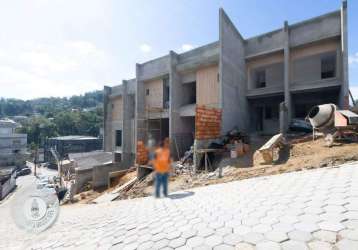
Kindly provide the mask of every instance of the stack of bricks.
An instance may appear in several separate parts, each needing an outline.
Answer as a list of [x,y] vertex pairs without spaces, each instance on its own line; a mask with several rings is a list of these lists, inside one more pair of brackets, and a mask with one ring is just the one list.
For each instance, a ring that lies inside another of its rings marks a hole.
[[136,163],[140,165],[144,165],[148,163],[148,151],[143,141],[138,141],[137,144],[136,161]]
[[220,137],[221,125],[221,119],[222,113],[221,109],[208,107],[200,105],[196,107],[195,128],[195,138],[198,139],[214,139]]

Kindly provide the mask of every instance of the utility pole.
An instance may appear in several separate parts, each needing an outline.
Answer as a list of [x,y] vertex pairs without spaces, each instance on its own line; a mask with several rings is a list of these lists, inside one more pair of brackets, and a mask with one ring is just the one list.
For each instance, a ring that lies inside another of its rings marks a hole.
[[37,176],[37,171],[36,173],[37,168],[38,154],[38,147],[37,145],[35,149],[34,164],[34,176]]

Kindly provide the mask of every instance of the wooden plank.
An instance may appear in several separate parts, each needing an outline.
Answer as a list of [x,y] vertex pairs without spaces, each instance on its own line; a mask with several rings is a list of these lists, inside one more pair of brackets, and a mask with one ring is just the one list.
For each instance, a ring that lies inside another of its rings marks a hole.
[[196,73],[196,84],[197,104],[200,105],[205,105],[218,106],[219,100],[219,94],[218,71],[218,66],[216,65],[212,65],[214,66],[210,66],[203,68],[199,69]]
[[136,181],[137,181],[137,177],[134,177],[134,178],[124,184],[119,187],[115,189],[110,193],[114,194],[119,193],[119,192],[127,190],[132,186],[133,186]]
[[278,144],[283,142],[283,136],[280,132],[280,134],[278,134],[274,136],[262,146],[259,150],[260,152],[266,150],[271,150],[278,145]]

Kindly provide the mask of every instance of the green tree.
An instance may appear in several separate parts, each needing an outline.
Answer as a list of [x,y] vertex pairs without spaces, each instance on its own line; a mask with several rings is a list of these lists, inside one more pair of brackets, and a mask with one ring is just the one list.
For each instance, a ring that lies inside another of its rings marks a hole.
[[54,123],[56,124],[58,129],[58,133],[62,136],[69,135],[75,135],[79,134],[79,127],[81,117],[79,112],[75,112],[63,111],[55,115],[54,119]]
[[35,116],[30,119],[23,122],[22,127],[18,128],[18,132],[21,133],[26,133],[28,137],[28,143],[30,144],[34,144],[38,146],[42,146],[46,138],[48,138],[58,136],[57,128],[56,124],[51,121],[48,119],[42,116]]

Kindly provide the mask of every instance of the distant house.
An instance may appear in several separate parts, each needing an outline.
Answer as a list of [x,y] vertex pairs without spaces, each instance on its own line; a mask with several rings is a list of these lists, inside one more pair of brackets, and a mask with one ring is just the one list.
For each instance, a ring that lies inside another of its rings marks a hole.
[[10,169],[4,169],[0,170],[0,200],[4,199],[16,186],[15,172],[14,170],[16,169],[12,168],[8,168]]
[[3,119],[5,120],[0,120],[0,167],[13,166],[20,166],[25,165],[26,157],[28,156],[27,151],[27,135],[23,134],[15,133],[15,129],[20,126],[12,120],[8,119]]
[[56,150],[60,159],[67,159],[70,153],[78,153],[89,152],[103,149],[102,148],[102,140],[96,137],[86,136],[70,135],[72,136],[65,136],[59,137],[49,138],[45,140],[44,151],[44,161],[55,164],[55,160],[51,152],[51,148],[52,149]]

